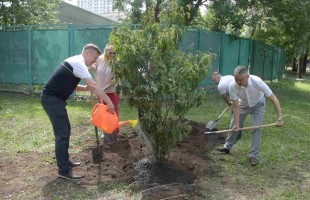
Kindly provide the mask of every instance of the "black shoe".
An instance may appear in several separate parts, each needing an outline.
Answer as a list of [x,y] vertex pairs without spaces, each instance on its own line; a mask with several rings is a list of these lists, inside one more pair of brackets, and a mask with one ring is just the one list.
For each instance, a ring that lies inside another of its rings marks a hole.
[[250,157],[250,162],[252,166],[256,166],[259,162],[258,159],[254,157]]
[[79,162],[70,162],[69,165],[70,168],[73,168],[81,165],[81,163]]
[[77,175],[73,175],[71,169],[68,173],[58,172],[58,177],[63,178],[65,179],[74,181],[79,180],[82,178],[83,178],[83,176]]
[[223,148],[216,148],[216,150],[222,153],[229,154],[230,152],[230,150],[225,148],[226,147],[221,147]]

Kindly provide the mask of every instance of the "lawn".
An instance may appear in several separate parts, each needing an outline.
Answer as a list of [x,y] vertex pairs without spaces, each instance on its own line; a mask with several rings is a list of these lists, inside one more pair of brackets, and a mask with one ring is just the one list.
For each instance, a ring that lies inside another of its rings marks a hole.
[[[310,136],[309,112],[310,108],[310,74],[305,75],[303,81],[296,81],[291,73],[287,73],[286,78],[268,84],[279,99],[282,109],[285,126],[280,128],[264,128],[262,142],[259,156],[260,164],[255,167],[249,165],[248,157],[250,142],[250,132],[244,132],[242,140],[233,147],[230,155],[222,155],[213,150],[204,153],[212,161],[208,170],[199,179],[200,190],[203,195],[196,199],[310,199],[310,155],[308,151]],[[41,106],[37,95],[27,95],[16,93],[0,92],[0,101],[0,198],[6,199],[139,199],[134,189],[125,184],[112,184],[104,183],[98,187],[94,185],[79,186],[65,181],[50,186],[48,178],[36,177],[35,172],[44,166],[55,165],[55,159],[53,158],[54,140],[50,123]],[[70,153],[79,154],[87,149],[84,142],[93,140],[93,128],[89,123],[91,104],[86,100],[70,101],[67,106],[73,132],[70,145]],[[206,100],[204,104],[189,111],[187,118],[199,122],[205,123],[216,118],[226,106],[215,91],[207,93]],[[137,111],[128,107],[125,102],[121,100],[120,109],[120,120],[137,118]],[[267,107],[264,120],[265,124],[275,122],[276,118],[272,104],[267,99]],[[217,129],[225,129],[229,126],[230,115],[227,111],[218,122]],[[18,168],[19,162],[26,158],[33,164],[28,164],[26,168]],[[11,164],[12,167],[10,173],[2,169]],[[45,172],[50,173],[54,168]],[[245,126],[249,125],[248,119]],[[124,133],[128,127],[124,127]]]

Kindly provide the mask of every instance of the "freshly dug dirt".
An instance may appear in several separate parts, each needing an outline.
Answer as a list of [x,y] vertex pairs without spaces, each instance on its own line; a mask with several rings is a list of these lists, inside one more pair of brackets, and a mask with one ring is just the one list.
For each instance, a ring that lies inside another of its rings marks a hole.
[[[186,199],[190,197],[199,197],[199,177],[207,172],[209,167],[210,161],[207,156],[209,151],[216,145],[224,141],[223,135],[204,135],[205,129],[205,124],[198,123],[191,121],[192,129],[192,133],[181,142],[170,152],[169,157],[165,163],[154,163],[151,158],[149,150],[141,138],[137,133],[130,133],[123,136],[114,144],[103,144],[103,154],[100,172],[98,173],[98,164],[94,164],[92,158],[92,148],[95,147],[93,141],[89,141],[89,143],[81,153],[72,155],[72,160],[81,162],[82,166],[74,168],[74,173],[82,174],[86,176],[80,182],[80,187],[89,187],[96,186],[100,180],[102,183],[109,182],[113,182],[136,185],[136,193],[140,192],[142,199],[158,199],[172,197],[176,197],[173,199]],[[28,177],[37,177],[38,181],[44,179],[45,184],[49,182],[57,185],[57,171],[55,162],[45,162],[46,157],[53,157],[54,152],[50,152],[48,156],[39,154],[33,155],[21,153],[23,155],[13,159],[8,157],[1,160],[0,165],[0,195],[6,199],[10,199],[11,196],[22,191],[28,191],[27,184],[22,184],[31,181]],[[32,171],[25,176],[24,169],[32,166],[41,165],[38,170]],[[44,191],[47,198],[52,196],[48,191]],[[98,174],[100,174],[102,179],[98,180]]]

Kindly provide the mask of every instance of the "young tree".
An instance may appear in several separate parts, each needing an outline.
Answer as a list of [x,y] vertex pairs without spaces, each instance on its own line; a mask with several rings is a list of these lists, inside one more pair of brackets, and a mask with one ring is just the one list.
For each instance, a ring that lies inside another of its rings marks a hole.
[[211,61],[211,57],[207,55],[198,53],[195,55],[185,53],[178,49],[178,45],[182,37],[182,30],[168,21],[178,15],[176,12],[170,12],[169,16],[163,13],[159,15],[161,22],[168,22],[163,25],[156,23],[153,11],[142,18],[142,22],[141,26],[132,27],[123,25],[114,30],[110,37],[110,41],[117,52],[118,58],[113,65],[113,69],[117,78],[121,81],[120,88],[122,93],[128,101],[130,105],[138,108],[143,131],[151,138],[151,142],[155,158],[159,161],[165,159],[171,149],[179,139],[181,135],[189,133],[189,126],[184,121],[185,114],[191,108],[200,104],[203,98],[204,91],[198,88],[199,83],[205,78]]

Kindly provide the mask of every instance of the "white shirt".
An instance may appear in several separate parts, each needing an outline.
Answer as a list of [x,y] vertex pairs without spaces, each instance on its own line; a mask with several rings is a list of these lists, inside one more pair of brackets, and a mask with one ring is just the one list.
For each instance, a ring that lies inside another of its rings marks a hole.
[[234,81],[230,84],[229,88],[230,94],[230,98],[233,100],[239,100],[239,105],[244,106],[248,106],[252,107],[256,105],[264,96],[268,97],[272,95],[273,94],[271,90],[265,82],[259,77],[254,75],[250,75],[248,79],[248,82],[247,87],[240,86]]
[[230,86],[231,82],[234,82],[234,76],[230,75],[225,75],[227,76],[221,76],[221,77],[220,81],[218,85],[218,90],[221,95],[225,94],[225,92],[228,96],[229,94],[229,84]]
[[103,56],[99,56],[96,62],[97,67],[96,68],[96,78],[97,82],[102,89],[107,93],[115,93],[117,84],[115,83],[114,82],[114,73],[113,73],[111,68],[109,65],[109,61],[105,61],[103,60]]
[[66,59],[65,61],[69,63],[73,69],[73,74],[77,77],[82,79],[86,78],[90,78],[92,77],[88,70],[87,66],[86,66],[84,57],[80,54],[80,55],[73,56]]

